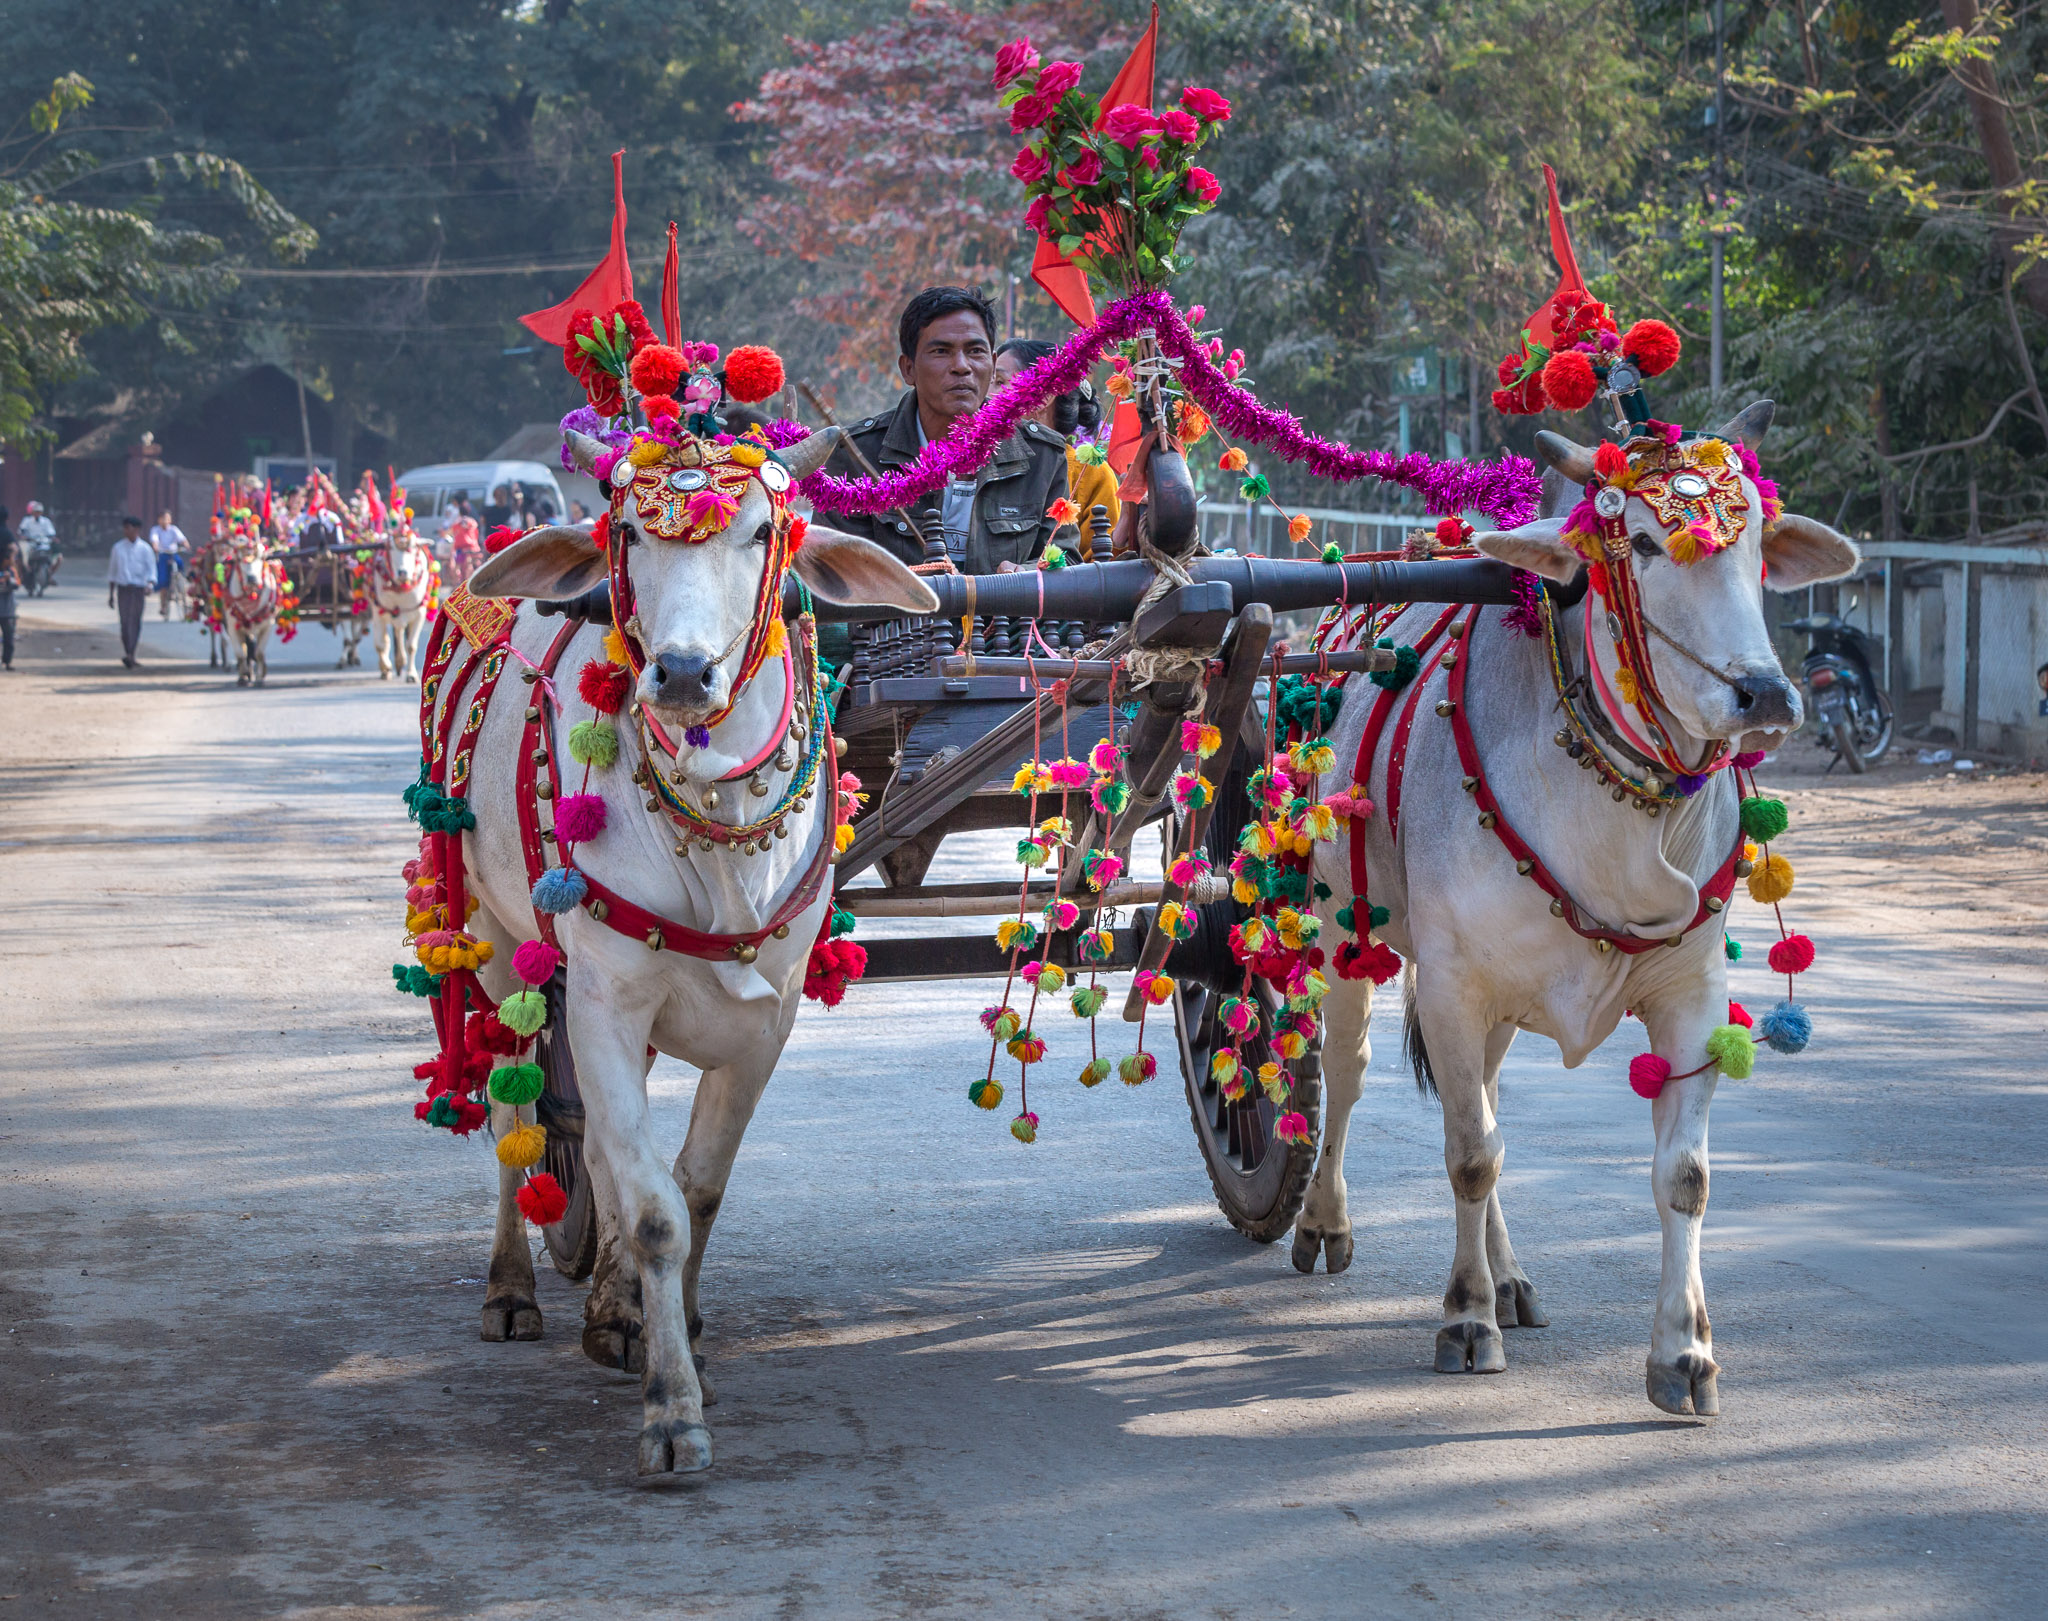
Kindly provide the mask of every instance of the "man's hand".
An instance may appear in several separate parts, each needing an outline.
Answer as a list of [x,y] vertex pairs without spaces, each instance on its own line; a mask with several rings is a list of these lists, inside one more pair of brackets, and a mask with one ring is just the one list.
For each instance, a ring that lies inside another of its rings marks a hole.
[[108,605],[111,610],[115,605],[115,588],[111,582],[109,586]]

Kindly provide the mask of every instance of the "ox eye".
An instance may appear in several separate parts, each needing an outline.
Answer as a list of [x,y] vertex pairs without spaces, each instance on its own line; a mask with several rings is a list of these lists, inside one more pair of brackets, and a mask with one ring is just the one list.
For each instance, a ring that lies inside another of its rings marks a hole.
[[1632,547],[1636,554],[1646,559],[1654,559],[1664,555],[1661,547],[1645,533],[1638,531],[1632,537]]
[[765,546],[771,537],[772,532],[771,523],[764,520],[757,528],[753,537],[753,544]]

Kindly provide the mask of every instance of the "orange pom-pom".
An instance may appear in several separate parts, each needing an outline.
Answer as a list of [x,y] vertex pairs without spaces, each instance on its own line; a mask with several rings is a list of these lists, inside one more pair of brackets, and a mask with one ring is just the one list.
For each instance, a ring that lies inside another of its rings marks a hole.
[[1305,514],[1298,514],[1290,517],[1288,530],[1290,542],[1298,544],[1307,539],[1312,529],[1312,522]]
[[1589,357],[1578,350],[1563,350],[1551,356],[1542,372],[1543,390],[1553,407],[1563,411],[1576,411],[1591,403],[1597,389],[1597,382]]
[[680,351],[667,345],[651,344],[635,354],[630,364],[629,373],[633,386],[644,395],[671,395],[684,370],[684,360]]
[[768,398],[783,388],[785,379],[783,363],[773,350],[763,346],[745,345],[736,348],[727,356],[724,371],[726,390],[731,399],[743,404],[755,404]]
[[1621,347],[1624,354],[1633,360],[1645,376],[1656,376],[1668,370],[1679,359],[1682,346],[1678,334],[1663,322],[1646,318],[1635,323],[1623,338]]
[[1240,472],[1248,465],[1248,458],[1245,452],[1235,446],[1225,450],[1219,459],[1219,469],[1228,472]]

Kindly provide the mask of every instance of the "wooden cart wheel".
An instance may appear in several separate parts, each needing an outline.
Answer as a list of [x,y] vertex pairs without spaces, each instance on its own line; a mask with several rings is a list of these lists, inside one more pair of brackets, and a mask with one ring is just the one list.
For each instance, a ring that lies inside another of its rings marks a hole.
[[579,1281],[590,1276],[595,1266],[599,1234],[592,1185],[583,1156],[584,1113],[566,1026],[565,976],[559,968],[545,988],[548,1004],[548,1026],[538,1051],[546,1082],[535,1111],[547,1134],[545,1151],[539,1169],[554,1177],[568,1197],[568,1209],[560,1221],[540,1230],[552,1264],[566,1277]]
[[[1227,934],[1246,912],[1228,897],[1198,910],[1194,935],[1177,944],[1166,965],[1176,981],[1174,1012],[1184,1081],[1197,1143],[1221,1209],[1235,1228],[1257,1242],[1270,1243],[1288,1232],[1301,1208],[1316,1159],[1322,1092],[1318,1044],[1295,1062],[1294,1104],[1310,1123],[1307,1138],[1289,1144],[1271,1135],[1279,1112],[1255,1084],[1233,1103],[1210,1076],[1210,1061],[1224,1041],[1219,1020],[1220,1003],[1242,983],[1242,970],[1230,953]],[[1249,752],[1240,745],[1229,771],[1222,776],[1204,847],[1217,871],[1226,868],[1250,813],[1245,783],[1251,768]],[[1268,986],[1255,981],[1254,994],[1261,1012],[1261,1032],[1238,1048],[1246,1070],[1253,1073],[1274,1056],[1268,1039],[1276,1003]]]

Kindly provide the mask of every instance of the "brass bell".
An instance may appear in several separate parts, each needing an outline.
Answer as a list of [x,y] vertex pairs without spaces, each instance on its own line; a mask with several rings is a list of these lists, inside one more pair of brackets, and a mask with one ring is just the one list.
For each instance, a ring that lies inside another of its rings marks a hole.
[[749,778],[748,786],[750,795],[757,797],[765,797],[769,791],[767,785],[756,775]]
[[645,809],[650,812],[658,812],[661,808],[661,802],[658,797],[650,795],[645,802]]
[[1469,795],[1475,794],[1479,784],[1479,779],[1475,776],[1468,775],[1461,778],[1461,789]]
[[758,956],[758,950],[753,944],[741,943],[734,948],[734,956],[741,964],[752,964]]
[[1704,897],[1703,903],[1709,913],[1718,913],[1723,910],[1725,903],[1721,897],[1711,896]]
[[1652,802],[1645,807],[1645,812],[1646,816],[1652,819],[1656,818],[1659,814],[1662,807],[1658,803]]
[[664,941],[661,931],[657,928],[650,930],[646,937],[645,943],[650,951],[658,952],[663,949]]
[[1497,819],[1495,813],[1489,810],[1481,813],[1478,819],[1480,828],[1490,829],[1495,826]]
[[1664,786],[1660,778],[1653,774],[1649,774],[1643,780],[1643,792],[1649,796],[1656,796],[1662,793]]
[[1549,910],[1552,916],[1560,918],[1564,917],[1564,905],[1562,900],[1554,897],[1550,903]]
[[1569,729],[1561,728],[1554,735],[1553,742],[1561,748],[1568,748],[1571,741]]
[[1438,701],[1435,707],[1435,712],[1442,717],[1448,717],[1453,713],[1456,707],[1454,700],[1447,698]]
[[537,722],[540,718],[541,712],[538,707],[529,705],[525,710],[524,715],[525,720],[530,723]]
[[1684,938],[1683,934],[1676,934],[1666,939],[1664,943],[1669,947],[1676,948],[1684,945]]
[[777,822],[774,828],[774,837],[777,839],[783,839],[787,837],[787,826],[782,822]]
[[1625,787],[1617,785],[1611,790],[1611,796],[1615,802],[1619,802],[1623,800],[1627,797],[1627,791]]
[[713,843],[711,839],[707,838],[700,838],[699,843],[699,849],[707,853],[713,849]]
[[1578,763],[1581,769],[1591,769],[1595,763],[1594,755],[1589,751],[1582,751],[1578,756]]
[[787,924],[780,924],[773,931],[773,937],[779,940],[786,940],[789,935],[789,928]]
[[1440,661],[1440,666],[1446,670],[1454,669],[1457,662],[1457,650],[1453,648],[1445,651],[1442,655]]
[[1519,860],[1515,864],[1518,875],[1526,876],[1533,870],[1534,860],[1526,857]]
[[602,922],[608,917],[608,904],[599,898],[589,902],[587,910],[594,920]]
[[531,755],[532,763],[537,766],[546,766],[549,762],[549,755],[546,747],[538,747],[533,750]]
[[848,741],[843,737],[834,737],[833,744],[835,758],[844,758],[848,748]]
[[537,783],[534,790],[536,797],[542,800],[551,800],[555,795],[555,785],[550,781],[544,780]]
[[1738,877],[1747,877],[1754,869],[1754,864],[1746,858],[1738,858],[1734,864],[1733,873]]
[[707,809],[714,810],[718,809],[721,802],[716,787],[711,787],[706,790],[704,801]]
[[1600,939],[1593,942],[1596,953],[1604,955],[1615,949],[1613,942],[1605,939]]

